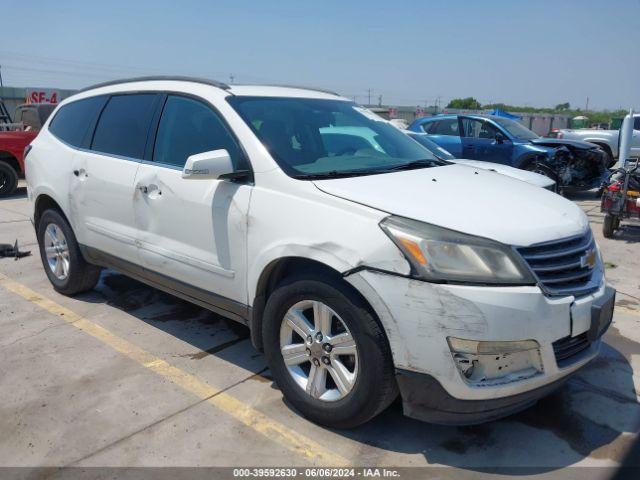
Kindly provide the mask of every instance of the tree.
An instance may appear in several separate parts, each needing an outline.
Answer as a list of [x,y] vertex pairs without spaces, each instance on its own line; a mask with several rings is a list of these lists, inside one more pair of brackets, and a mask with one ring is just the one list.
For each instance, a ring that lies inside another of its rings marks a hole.
[[555,110],[560,111],[569,110],[570,108],[570,104],[571,103],[567,102],[565,103],[564,103],[556,105]]
[[461,98],[452,99],[448,104],[446,108],[459,109],[473,110],[477,110],[481,109],[481,105],[475,98],[471,97]]

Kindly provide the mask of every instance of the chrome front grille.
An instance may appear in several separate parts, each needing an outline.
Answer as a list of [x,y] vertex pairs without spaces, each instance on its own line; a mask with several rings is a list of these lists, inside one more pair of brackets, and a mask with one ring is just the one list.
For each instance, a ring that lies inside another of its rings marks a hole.
[[577,296],[589,294],[599,288],[602,271],[595,243],[590,228],[586,233],[580,236],[568,238],[517,249],[532,271],[540,287],[546,294],[555,296],[568,295],[573,295]]

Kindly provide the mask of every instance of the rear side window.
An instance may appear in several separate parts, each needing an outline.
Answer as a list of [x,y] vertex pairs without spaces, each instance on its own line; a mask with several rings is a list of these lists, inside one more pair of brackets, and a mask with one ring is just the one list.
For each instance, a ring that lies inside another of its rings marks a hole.
[[455,136],[459,136],[459,127],[457,117],[452,119],[445,119],[438,121],[436,127],[428,132],[431,134]]
[[148,132],[155,109],[157,94],[125,94],[111,97],[99,118],[93,138],[91,149],[100,152],[139,159],[143,159]]
[[208,106],[201,102],[190,98],[179,96],[169,96],[165,104],[157,133],[153,159],[155,162],[180,167],[184,166],[188,157],[194,154],[221,149],[226,149],[230,155],[233,164],[237,166],[240,153],[238,145],[217,114]]
[[99,96],[80,100],[70,103],[61,107],[52,120],[49,126],[49,131],[59,139],[75,147],[81,147],[89,129],[93,124],[108,97],[104,96]]
[[422,128],[425,133],[433,134],[436,129],[437,129],[437,124],[440,122],[435,121],[433,122],[427,122],[422,125]]

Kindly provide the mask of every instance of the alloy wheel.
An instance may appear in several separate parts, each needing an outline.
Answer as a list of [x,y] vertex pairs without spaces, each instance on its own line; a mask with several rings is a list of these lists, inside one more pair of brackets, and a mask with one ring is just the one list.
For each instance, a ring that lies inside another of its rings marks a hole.
[[44,247],[48,264],[51,271],[58,280],[64,280],[68,277],[70,268],[70,260],[69,249],[66,238],[60,227],[53,223],[47,225],[44,235]]
[[358,373],[358,354],[355,340],[344,322],[339,315],[324,303],[313,300],[303,300],[292,306],[287,312],[282,320],[280,332],[280,350],[287,370],[296,383],[311,397],[328,402],[340,400],[349,394],[355,385]]

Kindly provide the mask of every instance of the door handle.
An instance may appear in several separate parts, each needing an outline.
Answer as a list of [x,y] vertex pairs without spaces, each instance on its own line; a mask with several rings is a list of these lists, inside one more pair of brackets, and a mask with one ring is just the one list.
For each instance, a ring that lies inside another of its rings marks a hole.
[[80,171],[78,170],[73,170],[73,174],[77,177],[80,175]]
[[148,192],[148,187],[143,185],[139,185],[138,188],[138,190],[144,194],[147,194]]

